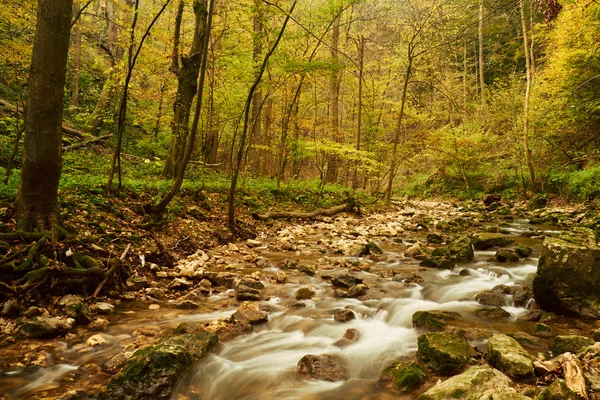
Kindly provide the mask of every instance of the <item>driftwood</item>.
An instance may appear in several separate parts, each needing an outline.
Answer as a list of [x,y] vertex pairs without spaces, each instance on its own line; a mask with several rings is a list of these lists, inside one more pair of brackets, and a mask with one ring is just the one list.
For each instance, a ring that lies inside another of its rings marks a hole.
[[63,146],[62,149],[63,152],[73,150],[84,147],[90,144],[100,142],[108,139],[112,137],[114,135],[110,134],[109,135],[101,136],[102,137],[97,137],[87,140],[74,144],[67,146]]
[[588,400],[587,389],[585,379],[583,375],[582,368],[580,363],[576,356],[568,352],[563,354],[561,362],[564,372],[564,376],[567,386],[581,398]]
[[91,297],[94,298],[99,294],[103,287],[107,282],[109,278],[113,275],[116,270],[121,267],[122,263],[124,262],[128,252],[132,244],[128,244],[128,245],[124,251],[118,259],[113,259],[109,261],[110,269],[106,273],[104,278],[98,286]]
[[264,221],[271,219],[312,219],[321,216],[332,216],[342,212],[352,212],[360,215],[360,207],[353,201],[348,202],[348,203],[326,209],[317,209],[311,212],[269,212],[261,214],[253,213],[251,215],[254,219]]

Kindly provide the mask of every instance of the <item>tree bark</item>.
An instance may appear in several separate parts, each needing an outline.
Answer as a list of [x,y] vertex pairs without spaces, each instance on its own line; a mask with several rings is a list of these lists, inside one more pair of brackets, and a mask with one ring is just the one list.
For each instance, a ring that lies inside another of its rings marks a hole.
[[485,103],[485,74],[484,70],[483,37],[483,27],[484,5],[483,0],[479,0],[479,25],[478,29],[479,49],[479,75],[481,95],[481,104],[484,105]]
[[25,119],[25,138],[20,187],[18,191],[16,216],[17,220],[17,229],[21,231],[41,231],[54,229],[57,225],[58,188],[62,166],[62,156],[61,152],[63,101],[73,0],[38,0],[37,20],[28,89],[27,108]]
[[[263,152],[260,148],[263,140],[262,135],[262,120],[261,122],[263,96],[262,91],[259,86],[255,92],[252,101],[251,119],[252,123],[252,130],[250,144],[251,148],[250,163],[250,171],[255,175],[261,174],[261,167]],[[255,66],[259,66],[263,50],[261,36],[263,29],[261,7],[261,0],[255,0],[255,12],[253,18],[253,29],[254,33],[253,48],[253,62]]]
[[[81,17],[77,19],[77,20],[74,26],[74,33],[73,37],[74,53],[73,76],[73,83],[71,100],[71,104],[74,108],[79,106],[79,75],[81,63],[81,43],[82,39],[81,30]],[[80,8],[79,4],[74,4],[74,14],[77,15],[80,13]]]
[[[364,36],[361,35],[359,39],[359,60],[358,95],[357,130],[357,135],[356,150],[359,151],[361,150],[361,138],[362,116],[362,95],[363,81],[364,59]],[[355,190],[358,186],[358,171],[359,161],[356,161],[354,172],[352,186]]]
[[[340,74],[338,70],[339,57],[338,52],[340,33],[340,14],[338,13],[335,18],[333,27],[331,51],[332,69],[330,77],[330,104],[331,112],[330,116],[331,120],[332,140],[339,141],[339,96]],[[331,183],[337,181],[338,175],[338,170],[339,158],[334,155],[329,157],[326,176],[326,182]]]
[[529,145],[529,130],[530,118],[529,114],[530,92],[533,79],[533,75],[531,61],[528,31],[524,5],[524,0],[519,0],[519,5],[520,9],[523,35],[524,49],[526,64],[526,88],[523,113],[523,140],[526,163],[529,171],[531,188],[535,191],[536,189],[536,180],[535,171],[532,158],[532,152]]

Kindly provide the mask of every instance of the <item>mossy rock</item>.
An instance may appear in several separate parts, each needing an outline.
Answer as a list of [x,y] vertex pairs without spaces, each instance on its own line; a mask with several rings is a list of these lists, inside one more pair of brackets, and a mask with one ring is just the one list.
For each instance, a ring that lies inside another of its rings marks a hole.
[[454,262],[445,257],[428,257],[419,263],[419,266],[428,268],[447,269],[452,270],[455,266]]
[[533,325],[532,325],[531,329],[532,335],[540,337],[550,337],[555,336],[555,334],[552,328],[545,324],[541,323],[537,323]]
[[502,249],[497,251],[495,255],[495,259],[500,262],[518,262],[520,258],[518,254],[514,251],[505,249]]
[[524,258],[530,257],[533,252],[533,250],[532,248],[527,246],[522,245],[520,246],[519,246],[514,249],[515,253],[517,253],[519,257]]
[[472,366],[462,373],[437,384],[418,397],[419,400],[447,400],[451,399],[472,400],[481,400],[482,394],[489,390],[497,391],[512,386],[511,380],[501,372],[487,365],[483,366]]
[[542,392],[538,398],[538,400],[578,400],[579,398],[576,393],[571,390],[563,379],[557,379]]
[[421,329],[430,332],[439,332],[444,331],[444,328],[448,325],[448,321],[455,320],[460,317],[460,314],[455,312],[435,310],[431,310],[427,311],[418,311],[413,314],[412,319],[412,323],[415,328]]
[[527,380],[533,378],[535,375],[532,357],[527,353],[515,339],[503,334],[495,334],[488,340],[488,351],[486,355],[487,361],[493,366],[505,372],[507,375],[516,380]]
[[594,341],[591,339],[583,336],[573,335],[565,335],[563,336],[556,336],[552,345],[551,350],[554,356],[557,356],[566,352],[575,353],[579,352],[584,347],[593,345]]
[[472,242],[474,248],[478,250],[486,250],[495,246],[502,247],[508,246],[514,241],[510,238],[502,234],[486,233],[482,233],[475,236]]
[[451,375],[459,372],[476,356],[476,352],[468,343],[458,336],[447,332],[433,332],[419,336],[418,341],[418,350],[417,355],[422,360],[431,368],[438,373],[445,375]]
[[483,308],[476,309],[473,313],[474,316],[484,319],[509,319],[513,317],[510,313],[499,307],[481,307]]
[[461,236],[449,243],[446,249],[446,255],[451,261],[458,262],[471,262],[474,258],[474,254],[471,241],[467,236]]
[[383,255],[383,251],[381,248],[377,243],[373,242],[368,242],[366,245],[369,254]]
[[395,363],[384,370],[379,380],[381,382],[391,382],[394,386],[407,392],[412,391],[427,381],[428,375],[425,369],[415,362],[411,362],[409,363]]

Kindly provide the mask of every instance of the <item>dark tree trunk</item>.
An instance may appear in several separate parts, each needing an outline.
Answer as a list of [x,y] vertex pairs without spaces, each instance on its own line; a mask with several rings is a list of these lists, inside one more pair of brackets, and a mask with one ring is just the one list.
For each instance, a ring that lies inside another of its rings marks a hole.
[[[332,136],[332,140],[337,142],[340,141],[339,134],[339,96],[340,74],[338,70],[338,65],[339,59],[338,52],[340,33],[340,14],[337,14],[335,18],[332,35],[331,58],[332,56],[333,67],[330,78],[331,123]],[[331,183],[336,182],[338,178],[338,169],[340,161],[336,155],[330,155],[328,158],[328,163],[326,177],[325,176],[326,182]]]
[[[251,111],[252,131],[250,143],[250,170],[255,175],[259,175],[261,171],[261,167],[263,152],[260,147],[263,143],[261,120],[263,96],[262,91],[259,86],[254,94],[251,103],[252,108]],[[261,35],[263,29],[261,7],[260,0],[255,0],[255,13],[253,19],[254,40],[253,47],[253,61],[255,66],[259,65],[263,51],[262,46]]]
[[61,152],[63,100],[72,11],[72,0],[38,0],[37,22],[28,87],[27,110],[25,121],[26,128],[21,178],[17,199],[17,227],[18,231],[45,230],[54,228],[57,224],[58,188],[62,165],[62,156]]
[[[186,143],[188,137],[192,103],[197,91],[197,82],[200,68],[202,51],[202,44],[206,27],[206,14],[207,6],[196,0],[194,3],[194,11],[196,18],[193,40],[189,55],[181,57],[181,66],[179,65],[177,48],[174,50],[173,71],[176,75],[178,79],[178,85],[175,103],[174,104],[174,114],[172,126],[172,137],[170,145],[169,155],[166,162],[164,172],[166,176],[175,177],[179,167],[183,161],[185,151]],[[176,34],[175,43],[179,43],[179,33],[176,28],[175,36]],[[182,5],[179,10],[183,10]]]

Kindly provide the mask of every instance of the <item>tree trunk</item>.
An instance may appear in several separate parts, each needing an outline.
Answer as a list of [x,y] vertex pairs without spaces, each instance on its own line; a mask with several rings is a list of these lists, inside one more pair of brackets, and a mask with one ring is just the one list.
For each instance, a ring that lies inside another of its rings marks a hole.
[[[179,66],[178,57],[178,49],[174,48],[173,71],[178,79],[178,85],[176,97],[174,105],[174,113],[172,127],[172,138],[170,146],[169,155],[166,161],[164,172],[166,176],[174,177],[183,160],[187,140],[189,131],[189,123],[192,103],[197,91],[197,83],[200,67],[202,51],[202,43],[206,27],[206,4],[201,5],[199,0],[194,0],[194,12],[196,17],[194,33],[192,45],[188,57],[181,57],[181,67]],[[175,46],[178,46],[179,40],[179,29],[175,28]],[[181,0],[178,16],[180,22],[183,10],[183,2]]]
[[[261,168],[261,160],[263,153],[260,147],[262,145],[261,118],[261,112],[263,97],[262,91],[259,86],[254,94],[252,101],[252,108],[251,112],[252,118],[252,131],[250,143],[251,147],[250,162],[250,170],[252,174],[256,175],[260,174]],[[253,50],[253,62],[255,66],[258,66],[261,60],[262,50],[261,34],[263,29],[261,7],[261,0],[255,0],[255,12],[253,18],[253,29],[254,33]]]
[[[330,79],[330,98],[332,139],[335,141],[339,141],[339,96],[340,74],[338,70],[339,57],[338,52],[340,33],[340,14],[338,13],[335,18],[333,27],[331,51],[332,64],[332,68]],[[339,158],[334,155],[329,157],[326,178],[326,182],[331,183],[337,181]]]
[[478,30],[479,44],[479,75],[481,95],[481,104],[484,105],[485,103],[485,80],[484,65],[483,42],[483,25],[484,7],[483,0],[479,0],[479,26]]
[[[81,63],[81,43],[82,39],[81,28],[81,16],[76,22],[74,28],[73,42],[74,50],[73,80],[72,94],[71,99],[71,104],[74,108],[79,106],[79,75]],[[80,11],[80,7],[79,4],[74,4],[74,14],[78,15]]]
[[[361,151],[361,136],[362,114],[362,94],[363,80],[364,58],[364,37],[361,35],[359,39],[359,66],[358,99],[357,131],[357,138],[356,147],[357,151]],[[352,186],[355,190],[358,186],[358,171],[359,161],[356,161],[354,172]]]
[[58,188],[62,165],[61,145],[64,86],[70,35],[70,28],[73,0],[38,0],[37,20],[28,89],[27,108],[25,123],[26,128],[20,186],[17,197],[17,227],[18,231],[45,230],[54,228],[57,224]]
[[524,50],[526,62],[526,88],[523,113],[523,140],[525,157],[530,176],[530,182],[532,190],[536,191],[536,182],[535,171],[532,158],[532,152],[529,146],[529,130],[530,118],[529,114],[530,92],[533,78],[531,62],[529,41],[526,18],[524,4],[524,0],[519,0],[519,4],[521,16],[523,34]]

